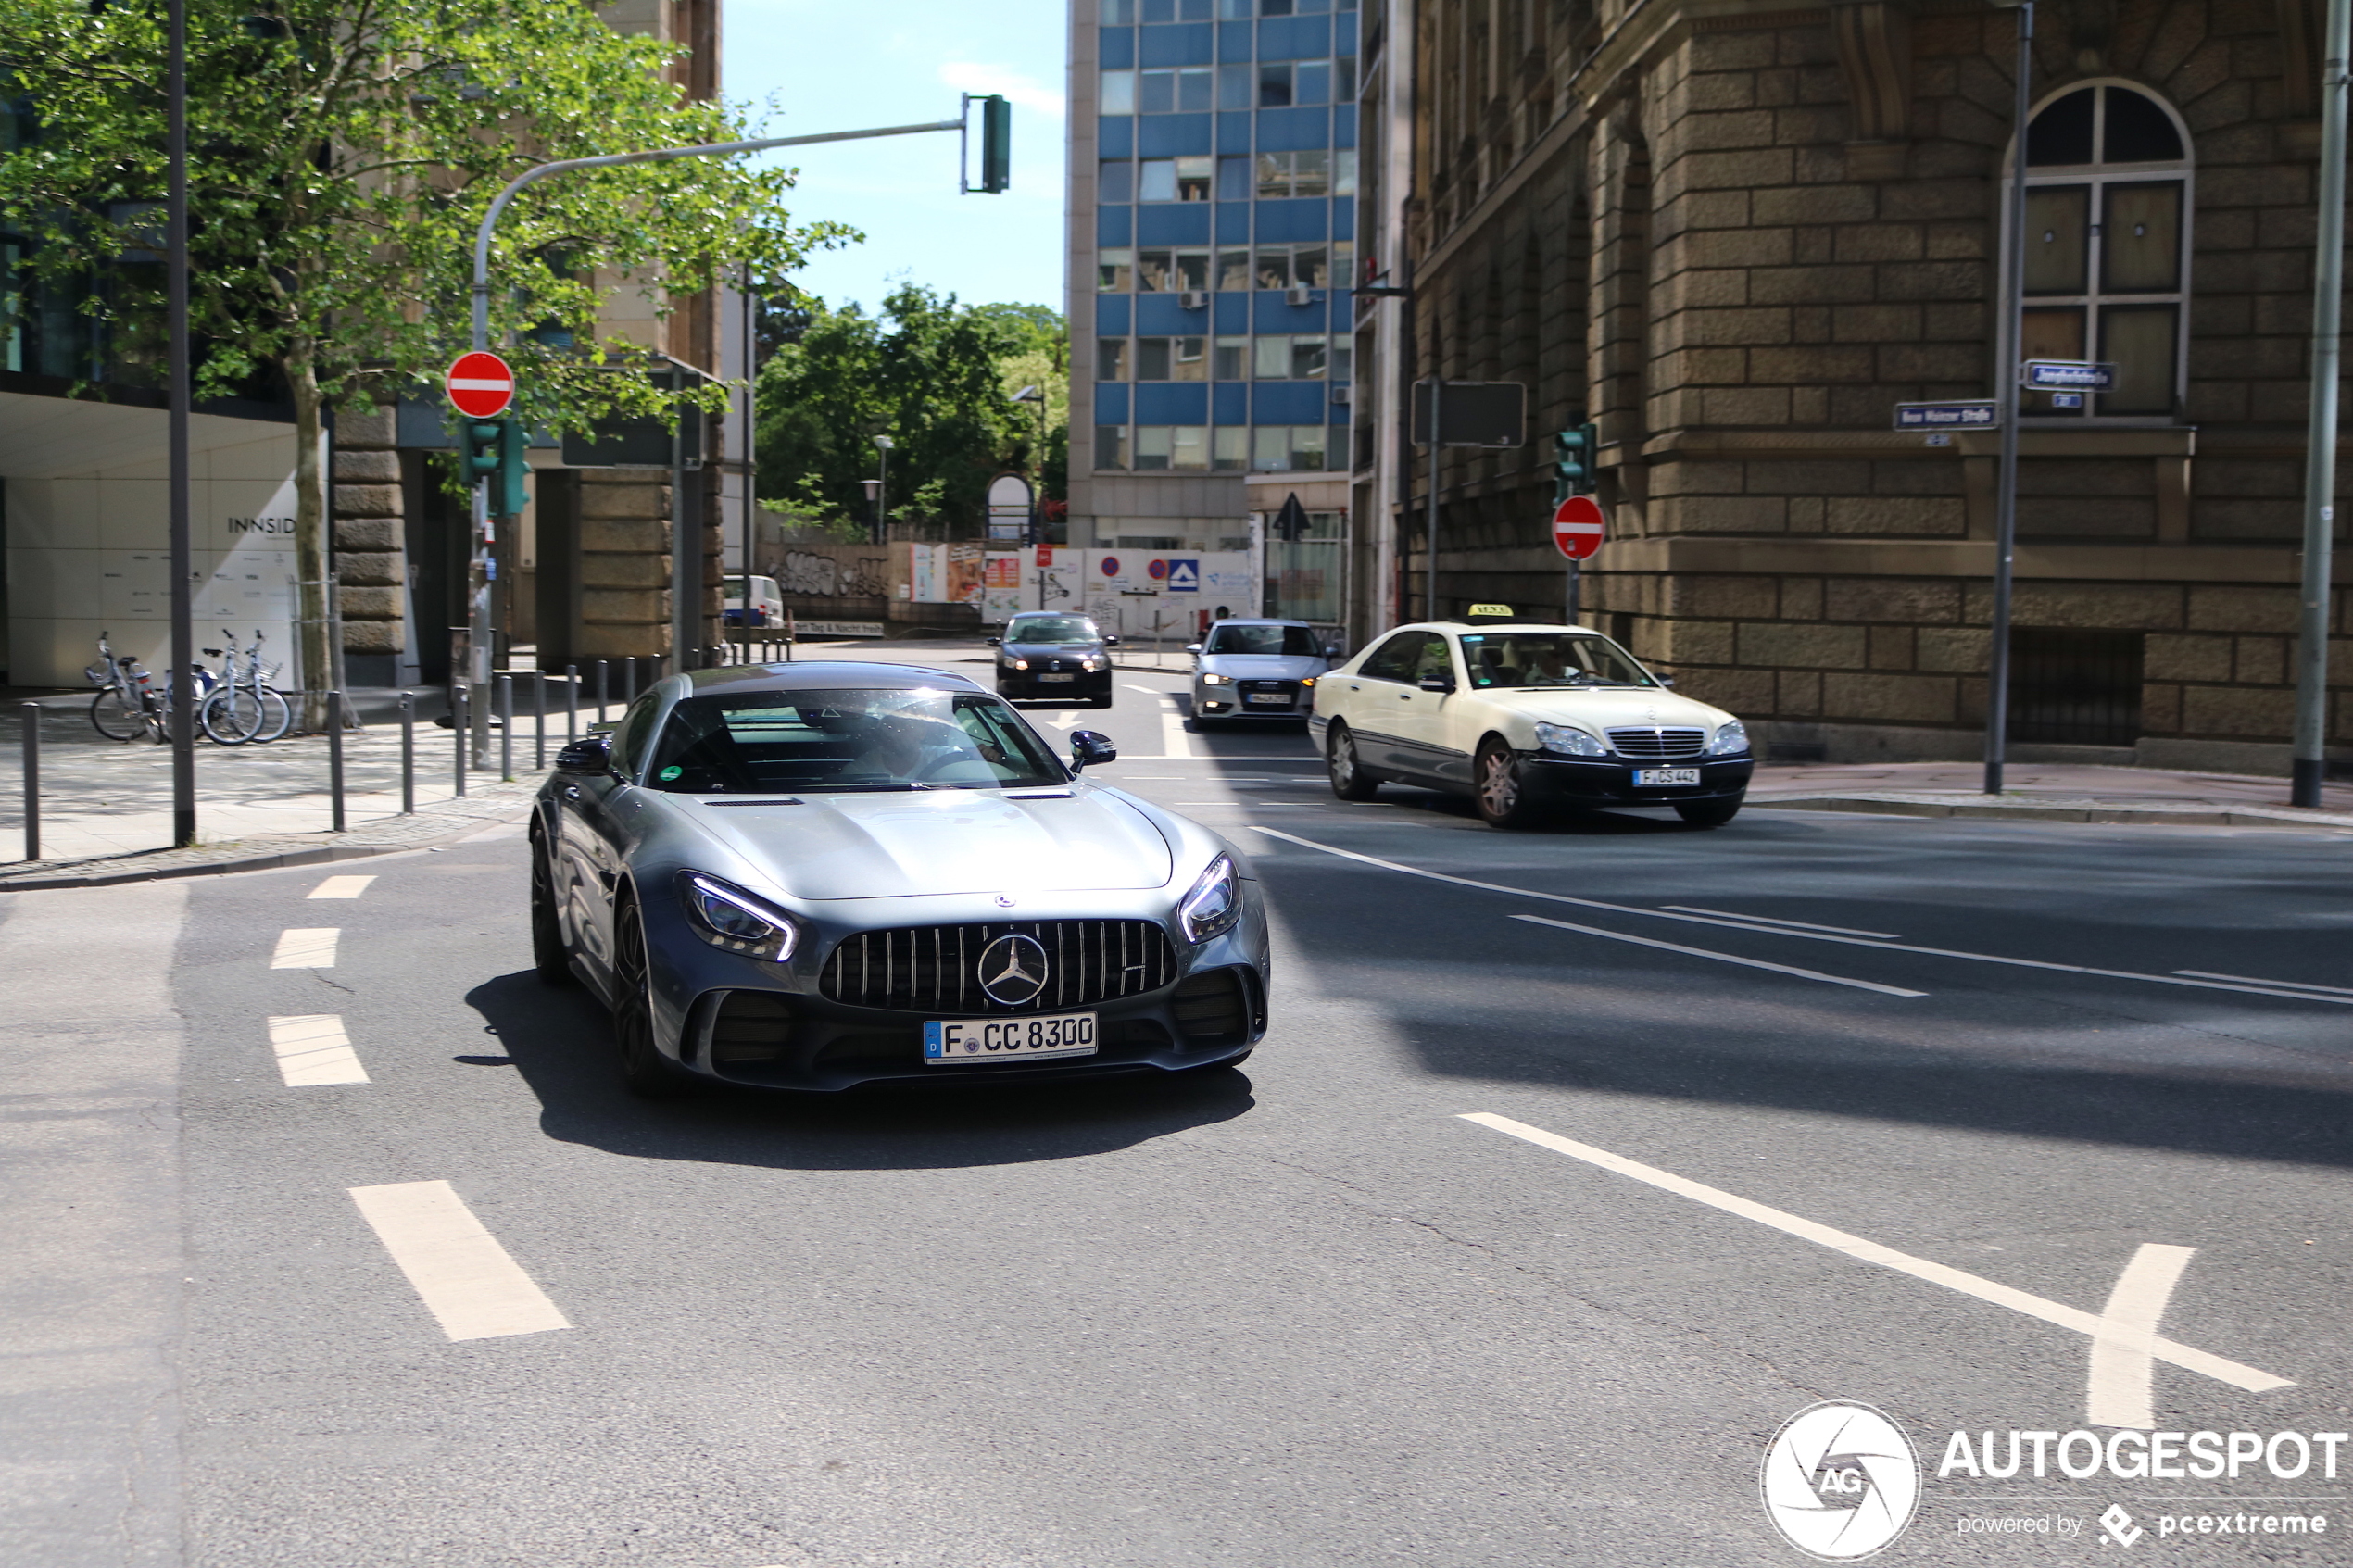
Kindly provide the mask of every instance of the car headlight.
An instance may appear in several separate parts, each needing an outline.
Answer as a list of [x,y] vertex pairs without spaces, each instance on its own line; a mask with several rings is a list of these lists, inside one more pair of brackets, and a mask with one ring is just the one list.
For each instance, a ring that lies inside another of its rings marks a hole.
[[1749,737],[1743,723],[1736,720],[1727,723],[1718,731],[1707,747],[1708,755],[1725,755],[1747,752],[1750,748]]
[[1316,683],[1316,676],[1307,676],[1302,678],[1300,683],[1302,688],[1313,688]]
[[1214,672],[1204,672],[1201,678],[1203,684],[1211,685],[1229,684],[1229,678],[1225,675]]
[[1105,668],[1105,659],[1096,656],[1087,656],[1081,659],[1081,671],[1088,672],[1096,672]]
[[1026,659],[1014,659],[1007,661],[1005,667],[1017,671],[1023,671],[1028,670],[1028,664]]
[[1601,740],[1588,733],[1573,726],[1539,722],[1533,726],[1539,744],[1544,750],[1563,755],[1598,757],[1608,755],[1608,748]]
[[1189,940],[1199,944],[1230,930],[1238,922],[1241,910],[1241,897],[1237,869],[1229,857],[1220,856],[1207,868],[1179,905],[1180,922]]
[[790,958],[798,942],[798,927],[792,918],[757,897],[715,878],[694,872],[681,872],[677,881],[689,925],[705,943],[725,951],[782,962]]

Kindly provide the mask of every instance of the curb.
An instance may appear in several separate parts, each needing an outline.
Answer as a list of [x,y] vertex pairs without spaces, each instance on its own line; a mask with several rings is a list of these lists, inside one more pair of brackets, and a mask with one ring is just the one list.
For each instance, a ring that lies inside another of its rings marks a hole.
[[2191,806],[2178,809],[2096,804],[1960,803],[1895,797],[1861,795],[1748,798],[1746,809],[1832,811],[1945,819],[2013,820],[2108,824],[2285,827],[2325,832],[2353,832],[2353,815],[2311,812],[2290,809]]
[[[99,887],[142,882],[208,876],[333,863],[447,846],[527,815],[532,802],[527,797],[515,802],[521,809],[510,816],[468,818],[464,825],[435,834],[396,842],[330,844],[261,852],[210,860],[156,867],[112,866],[108,869],[13,875],[0,871],[0,893]],[[149,854],[170,853],[160,849]]]

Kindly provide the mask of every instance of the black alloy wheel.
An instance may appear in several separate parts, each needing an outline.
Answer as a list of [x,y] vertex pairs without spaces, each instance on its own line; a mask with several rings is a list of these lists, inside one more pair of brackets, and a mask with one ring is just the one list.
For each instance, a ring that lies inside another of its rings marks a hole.
[[1683,822],[1694,827],[1710,829],[1729,823],[1738,813],[1744,800],[1744,794],[1715,799],[1675,803],[1674,809]]
[[1327,772],[1334,795],[1343,800],[1361,802],[1375,799],[1380,780],[1362,766],[1352,734],[1345,726],[1336,722],[1330,727],[1327,746]]
[[530,876],[530,922],[535,971],[541,983],[556,987],[576,983],[555,903],[552,870],[544,834],[535,831],[531,836]]
[[1482,743],[1477,754],[1474,768],[1474,797],[1479,814],[1490,825],[1505,830],[1529,827],[1542,815],[1528,786],[1521,759],[1500,737],[1491,735]]
[[654,1022],[650,994],[649,963],[641,913],[635,897],[626,897],[615,910],[615,987],[619,997],[613,1019],[623,1085],[632,1095],[648,1099],[675,1098],[691,1092],[695,1086],[687,1073],[662,1056],[653,1039]]

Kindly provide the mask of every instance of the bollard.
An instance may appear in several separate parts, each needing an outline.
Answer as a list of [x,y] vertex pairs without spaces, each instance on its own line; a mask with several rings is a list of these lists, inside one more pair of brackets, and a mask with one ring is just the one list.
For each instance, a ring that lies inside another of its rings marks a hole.
[[599,659],[596,663],[597,683],[596,687],[596,722],[600,723],[606,721],[609,694],[609,663],[607,659]]
[[40,710],[38,703],[27,702],[20,705],[22,722],[22,772],[25,859],[29,862],[41,859],[39,811],[39,742],[38,721]]
[[467,795],[466,759],[468,730],[469,688],[461,684],[453,687],[452,701],[454,778],[455,796],[462,798]]
[[330,690],[325,694],[329,759],[331,807],[331,831],[340,833],[346,831],[345,768],[343,734],[346,719],[343,694],[338,690]]
[[624,662],[623,700],[624,710],[634,702],[636,695],[637,671],[638,660],[636,656],[629,656]]
[[565,668],[566,702],[565,721],[565,740],[568,745],[577,739],[576,729],[580,690],[577,665],[568,664]]
[[547,767],[546,750],[547,733],[547,690],[548,678],[544,671],[535,671],[535,770],[543,770]]
[[501,731],[500,750],[500,776],[503,781],[511,781],[513,777],[513,677],[510,674],[500,674],[497,684],[498,714]]
[[415,738],[414,734],[415,696],[414,692],[403,692],[400,696],[399,712],[401,730],[401,815],[415,814]]

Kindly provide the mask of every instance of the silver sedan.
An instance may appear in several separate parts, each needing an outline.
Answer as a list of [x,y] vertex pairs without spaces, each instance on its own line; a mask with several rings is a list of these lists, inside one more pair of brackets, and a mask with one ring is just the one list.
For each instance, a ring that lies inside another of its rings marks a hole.
[[1312,711],[1315,683],[1334,664],[1337,654],[1306,621],[1274,619],[1229,619],[1216,622],[1204,643],[1188,646],[1194,658],[1191,688],[1193,717],[1200,723],[1257,719],[1304,720]]

